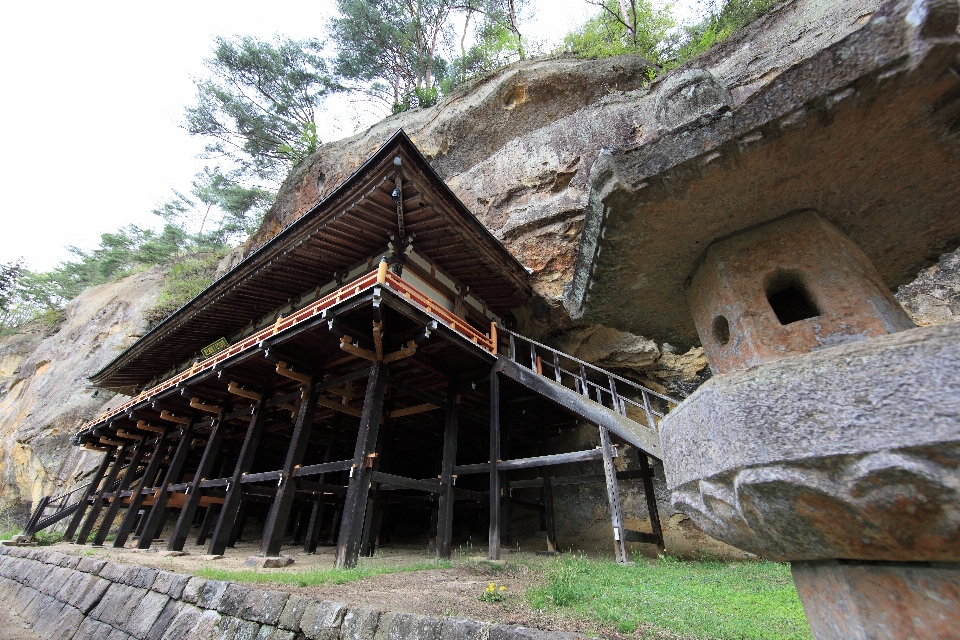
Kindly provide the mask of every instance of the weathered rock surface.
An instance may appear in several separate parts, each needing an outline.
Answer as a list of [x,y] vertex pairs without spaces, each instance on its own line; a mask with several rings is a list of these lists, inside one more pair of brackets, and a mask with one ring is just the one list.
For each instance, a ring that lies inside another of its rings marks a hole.
[[914,282],[899,288],[895,296],[918,326],[940,324],[960,319],[960,249],[942,256],[938,263],[919,273],[917,278]]
[[112,394],[87,387],[86,376],[103,366],[139,337],[144,329],[144,314],[155,304],[162,275],[159,269],[150,269],[113,283],[88,289],[66,306],[66,320],[53,335],[47,335],[39,328],[0,338],[0,509],[30,504],[44,495],[70,488],[98,463],[101,454],[72,447],[67,440],[77,426],[109,406]]

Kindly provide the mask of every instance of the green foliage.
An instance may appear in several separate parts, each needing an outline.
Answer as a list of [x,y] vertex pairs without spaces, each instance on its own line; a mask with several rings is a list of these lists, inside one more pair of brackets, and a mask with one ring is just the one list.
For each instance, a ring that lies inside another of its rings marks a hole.
[[767,562],[724,562],[710,561],[689,562],[670,557],[662,557],[656,562],[634,556],[634,565],[620,565],[610,561],[593,561],[581,556],[564,556],[555,560],[540,583],[528,591],[527,596],[532,608],[564,611],[614,627],[624,634],[634,633],[638,628],[659,629],[686,636],[739,639],[806,639],[811,637],[787,564]]
[[227,252],[223,249],[189,255],[169,267],[165,276],[157,305],[146,314],[147,325],[151,328],[198,295],[211,283],[219,262]]
[[315,127],[315,110],[327,95],[342,88],[328,75],[321,41],[312,39],[299,41],[279,37],[272,43],[248,36],[231,39],[217,38],[213,58],[206,61],[211,76],[197,81],[197,103],[186,109],[186,128],[190,133],[211,139],[205,150],[209,157],[226,157],[235,164],[238,175],[273,181],[280,181],[290,169],[316,150],[320,144]]
[[403,0],[337,0],[338,16],[328,22],[329,34],[337,49],[334,67],[338,75],[352,84],[354,89],[362,90],[392,106],[394,113],[416,106],[428,106],[423,102],[433,102],[440,96],[420,93],[434,89],[446,74],[447,64],[440,54],[441,47],[449,40],[448,18],[456,3],[452,0],[420,0],[414,3]]
[[668,4],[661,8],[656,8],[651,0],[624,0],[623,5],[628,9],[626,14],[622,13],[620,0],[606,0],[600,5],[601,11],[578,29],[566,35],[561,50],[586,58],[600,58],[628,54],[641,55],[654,64],[661,64],[672,54],[675,43],[672,34],[678,25],[672,14],[672,5]]
[[686,28],[686,37],[682,45],[675,54],[675,60],[672,66],[676,66],[698,55],[713,46],[725,40],[736,31],[766,13],[778,0],[710,0],[706,17],[698,23]]
[[247,570],[230,570],[207,568],[201,568],[195,572],[198,576],[209,579],[235,582],[283,584],[301,587],[324,585],[338,585],[388,573],[451,568],[451,562],[443,560],[427,562],[420,562],[408,565],[389,565],[376,562],[366,563],[351,569],[314,569],[287,571],[272,569],[267,571]]
[[57,544],[63,540],[63,533],[54,531],[40,531],[35,534],[33,538],[38,546],[49,546]]

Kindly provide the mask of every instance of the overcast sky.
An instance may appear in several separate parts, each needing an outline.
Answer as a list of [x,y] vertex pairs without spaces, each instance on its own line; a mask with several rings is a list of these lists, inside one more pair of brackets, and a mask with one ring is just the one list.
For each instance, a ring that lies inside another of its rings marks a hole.
[[[98,2],[13,3],[6,8],[0,32],[3,99],[0,106],[5,133],[1,176],[6,203],[0,214],[0,263],[24,257],[32,270],[47,270],[68,257],[65,245],[94,248],[101,234],[131,223],[144,227],[158,227],[159,219],[149,212],[170,195],[171,187],[189,191],[190,180],[206,163],[196,157],[203,145],[180,128],[184,106],[194,101],[193,78],[204,75],[203,60],[210,56],[213,37],[242,34],[270,38],[276,33],[298,38],[323,36],[323,26],[332,12],[333,0],[250,2],[245,0],[189,2],[137,3],[102,0]],[[533,0],[534,16],[527,28],[534,39],[544,42],[548,50],[593,12],[584,0]],[[333,106],[323,117],[321,138],[328,140],[352,134],[354,125],[344,109]]]

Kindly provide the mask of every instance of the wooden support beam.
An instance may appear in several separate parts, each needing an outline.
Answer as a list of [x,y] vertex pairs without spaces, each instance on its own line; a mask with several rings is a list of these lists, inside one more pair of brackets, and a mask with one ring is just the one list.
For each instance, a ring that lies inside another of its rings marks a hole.
[[[321,490],[312,502],[307,528],[304,540],[304,553],[315,553],[319,541],[320,531],[327,500],[326,496]],[[323,463],[329,463],[332,452],[341,431],[341,418],[338,414],[334,416],[334,432],[324,452]],[[320,473],[316,483],[324,484],[326,478],[324,473]]]
[[190,418],[176,415],[165,409],[161,411],[160,418],[167,421],[186,425],[190,423]]
[[[102,519],[101,524],[93,541],[93,545],[102,545],[106,538],[123,501],[115,497],[126,490],[135,478],[143,457],[151,443],[147,441],[140,441],[134,449],[132,458],[122,477],[119,485]],[[155,442],[158,447],[159,442]]]
[[409,340],[403,348],[386,355],[382,359],[383,363],[386,364],[397,361],[401,359],[407,358],[415,354],[417,349],[417,345],[415,341]]
[[196,542],[196,546],[202,546],[206,541],[210,534],[211,530],[217,521],[217,517],[222,509],[224,498],[217,504],[209,504],[200,525]]
[[227,402],[213,424],[205,447],[192,481],[186,490],[186,498],[177,521],[167,545],[167,549],[173,551],[182,551],[184,546],[201,500],[202,494],[200,484],[212,469],[220,448],[226,426],[226,420],[232,409],[231,403]]
[[362,410],[358,408],[348,406],[338,402],[322,397],[318,397],[316,401],[317,405],[332,409],[338,412],[357,417],[362,416]]
[[439,499],[436,551],[437,558],[447,559],[451,558],[451,550],[453,525],[454,487],[455,478],[453,471],[456,461],[458,438],[458,418],[460,406],[456,380],[451,380],[448,385],[442,456],[440,485],[442,490]]
[[275,557],[279,556],[284,534],[293,504],[296,490],[295,470],[303,461],[312,427],[318,396],[313,379],[308,378],[302,391],[301,402],[279,481],[276,495],[264,524],[259,553],[260,557]]
[[397,418],[421,413],[440,408],[436,405],[428,403],[391,411],[389,415],[390,418]]
[[243,388],[234,381],[229,381],[228,386],[228,393],[257,401],[261,400],[262,394],[252,391]]
[[[154,503],[144,518],[144,527],[137,544],[138,549],[149,549],[154,538],[159,535],[165,519],[170,493],[167,489],[172,484],[180,481],[187,458],[192,448],[193,434],[196,428],[196,420],[183,429],[182,435],[167,471],[162,481],[154,495]],[[223,412],[223,407],[219,408],[218,418]]]
[[191,397],[189,406],[193,409],[209,413],[218,414],[221,412],[222,407],[216,405],[204,403],[197,397]]
[[443,492],[441,485],[435,480],[427,480],[407,478],[377,471],[373,471],[372,476],[372,481],[392,486],[423,491],[430,493],[439,494]]
[[615,560],[619,563],[626,563],[627,559],[624,536],[624,529],[622,509],[616,475],[616,469],[614,464],[611,444],[608,430],[601,426],[599,430],[603,455],[603,462],[611,521],[613,529]]
[[265,400],[269,394],[265,393],[255,406],[246,433],[231,479],[227,485],[225,500],[208,547],[208,555],[222,555],[229,543],[243,496],[241,476],[251,469],[266,421],[267,411]]
[[[117,450],[111,469],[93,501],[90,512],[84,521],[76,540],[76,544],[85,544],[88,537],[91,532],[104,503],[108,491],[112,490],[112,486],[116,483],[120,473],[125,463],[128,451],[128,444],[125,444]],[[135,447],[140,447],[142,443],[136,443]]]
[[490,423],[489,428],[490,454],[489,471],[489,513],[488,556],[489,560],[500,560],[500,514],[501,508],[500,499],[501,493],[499,463],[501,443],[500,438],[500,389],[498,373],[494,370],[490,377]]
[[111,462],[117,458],[116,450],[110,450],[108,454],[103,456],[88,485],[81,495],[77,509],[74,513],[64,533],[63,539],[68,542],[72,540],[77,529],[81,522],[86,511],[89,506],[89,500],[91,496],[98,491],[101,482]]
[[[374,554],[376,546],[376,540],[381,522],[382,498],[380,472],[383,457],[382,455],[385,439],[384,435],[391,424],[390,420],[384,418],[378,434],[374,453],[368,454],[366,461],[366,466],[371,469],[371,489],[368,493],[368,497],[361,538],[359,554],[365,557],[370,557]],[[389,411],[392,407],[392,400],[383,409],[384,415],[389,415]],[[382,474],[383,477],[390,474]]]
[[640,451],[639,453],[641,477],[643,482],[649,517],[652,527],[652,535],[654,539],[649,541],[657,545],[659,554],[664,552],[664,544],[661,526],[652,479],[653,475],[650,468],[647,455]]
[[[556,536],[554,506],[552,484],[546,468],[542,467],[540,472],[544,481],[541,488],[541,503],[543,507],[543,522],[547,537],[547,553],[556,553],[558,549]],[[540,452],[541,456],[548,455],[549,447],[549,437],[546,419],[545,403],[541,400],[539,420]]]
[[372,469],[367,468],[365,462],[367,455],[375,449],[379,428],[387,374],[386,367],[381,363],[375,362],[370,371],[354,454],[350,481],[345,499],[337,547],[336,568],[354,567],[357,563],[364,519],[367,498],[370,486]]
[[[507,471],[530,468],[551,466],[565,464],[599,460],[603,460],[603,453],[601,449],[591,449],[582,451],[503,461],[499,461],[498,465],[499,471]],[[461,475],[489,472],[489,463],[476,463],[478,464],[461,465],[454,467],[454,473]],[[612,454],[614,458],[618,455],[616,447],[612,447]]]
[[122,429],[118,429],[116,433],[117,437],[138,441],[142,440],[143,436],[141,435],[130,433]]
[[312,385],[313,383],[311,376],[293,371],[286,362],[281,361],[276,364],[276,373],[284,377],[298,381],[304,384]]
[[105,437],[100,437],[98,441],[102,444],[111,445],[109,446],[117,447],[126,446],[127,442],[109,439]]
[[153,432],[158,434],[163,433],[165,428],[151,425],[142,420],[137,421],[137,429]]
[[[123,518],[113,543],[113,548],[123,548],[130,533],[133,529],[144,499],[144,490],[153,485],[165,456],[162,452],[166,451],[172,431],[171,427],[164,433],[160,435],[153,454],[140,481],[135,488],[128,508]],[[187,424],[187,430],[192,425]]]
[[361,348],[353,344],[353,337],[346,335],[341,338],[341,349],[346,352],[374,362],[378,361],[377,355],[375,352]]

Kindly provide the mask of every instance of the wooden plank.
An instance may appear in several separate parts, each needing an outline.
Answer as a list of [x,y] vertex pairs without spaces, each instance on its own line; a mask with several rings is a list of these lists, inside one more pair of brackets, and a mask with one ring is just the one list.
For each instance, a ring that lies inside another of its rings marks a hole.
[[276,481],[280,479],[283,473],[281,469],[276,471],[265,472],[250,474],[242,474],[240,482],[244,484],[269,481]]
[[[134,451],[133,456],[121,480],[115,495],[125,491],[134,480],[139,469],[142,458],[151,443],[146,441],[140,441],[138,446]],[[122,505],[122,500],[112,499],[102,519],[101,524],[93,541],[93,545],[102,545],[106,538],[117,514]]]
[[[155,495],[154,503],[149,512],[144,518],[144,529],[137,543],[137,549],[149,549],[154,537],[159,534],[164,521],[170,495],[166,488],[172,483],[180,480],[186,460],[189,455],[197,420],[186,427],[162,482]],[[224,408],[220,407],[219,414],[223,413]]]
[[[85,544],[105,501],[106,494],[112,487],[117,480],[119,474],[125,463],[128,449],[128,444],[118,449],[111,469],[106,479],[93,500],[90,512],[84,521],[76,540],[76,544]],[[142,443],[137,443],[137,447],[142,446]]]
[[263,557],[275,557],[279,555],[284,533],[294,500],[296,488],[294,477],[295,470],[302,463],[312,429],[318,396],[312,376],[305,385],[301,402],[279,481],[276,497],[270,508],[263,530],[259,555]]
[[500,355],[495,368],[500,372],[549,400],[563,407],[583,420],[606,428],[615,435],[658,459],[662,457],[659,436],[654,430],[628,419],[568,388],[563,386],[548,378],[540,375]]
[[453,470],[456,460],[458,440],[458,416],[460,407],[459,398],[456,394],[457,380],[451,380],[448,385],[442,456],[440,485],[442,489],[439,500],[436,554],[438,558],[449,559],[451,555],[451,551],[453,523],[453,510],[455,499],[453,481]]
[[211,431],[207,438],[207,442],[192,481],[186,491],[187,496],[176,523],[168,541],[167,549],[173,551],[182,551],[198,508],[202,506],[200,501],[202,496],[201,483],[210,472],[220,449],[226,424],[233,408],[229,402],[224,404],[223,409],[216,418]]
[[413,479],[394,475],[377,471],[373,471],[371,475],[372,482],[378,482],[394,486],[440,494],[443,490],[440,484],[437,480],[431,480]]
[[340,461],[304,466],[295,470],[294,477],[306,477],[339,471],[348,471],[353,465],[353,460]]
[[616,475],[616,469],[614,465],[612,448],[608,430],[603,427],[599,427],[607,492],[611,521],[613,529],[615,558],[618,563],[626,563],[627,559],[624,536],[624,530],[622,509]]
[[343,506],[342,519],[337,547],[336,568],[350,568],[356,565],[359,553],[367,501],[371,480],[371,470],[366,465],[367,455],[375,449],[378,435],[387,375],[386,367],[382,363],[374,362],[370,371],[352,464],[352,474]]
[[[505,471],[558,465],[599,460],[603,460],[603,453],[601,449],[589,450],[519,459],[503,461],[499,461],[498,466],[499,471]],[[454,474],[461,475],[489,472],[490,463],[476,463],[478,464],[462,465],[454,467]]]
[[269,394],[265,393],[263,398],[256,403],[234,470],[231,480],[227,487],[226,497],[208,547],[208,555],[222,555],[229,543],[242,501],[242,491],[241,476],[249,470],[253,463],[266,420],[267,412],[265,399]]
[[63,539],[68,542],[72,540],[76,531],[80,524],[86,511],[89,506],[89,499],[94,493],[98,491],[101,482],[111,462],[116,459],[116,451],[113,451],[103,456],[89,483],[84,491],[78,501],[78,508],[74,511],[73,516],[64,533]]
[[500,395],[499,376],[495,370],[490,374],[490,423],[489,428],[490,450],[490,460],[488,464],[489,482],[489,508],[488,559],[493,560],[500,560],[500,497],[501,493],[500,482],[500,475],[498,466],[500,454]]

